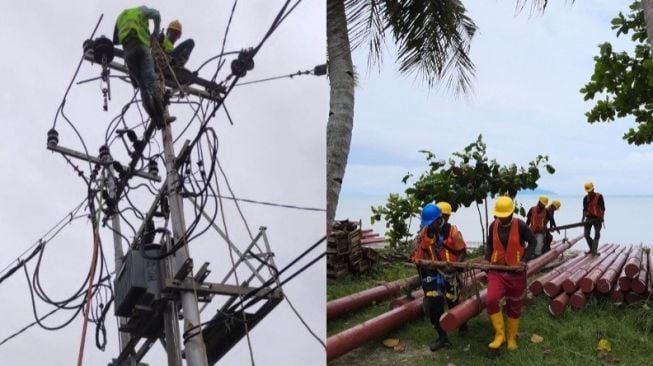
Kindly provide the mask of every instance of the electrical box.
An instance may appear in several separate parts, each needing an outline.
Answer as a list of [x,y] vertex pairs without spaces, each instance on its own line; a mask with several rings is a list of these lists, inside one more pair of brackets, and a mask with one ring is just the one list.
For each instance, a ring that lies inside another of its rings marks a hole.
[[162,278],[161,261],[156,259],[149,259],[161,254],[162,248],[159,244],[149,244],[144,246],[142,250],[130,250],[125,256],[123,265],[115,281],[115,315],[126,317],[132,317],[134,310],[138,305],[139,310],[148,309],[153,309],[156,302],[161,298]]

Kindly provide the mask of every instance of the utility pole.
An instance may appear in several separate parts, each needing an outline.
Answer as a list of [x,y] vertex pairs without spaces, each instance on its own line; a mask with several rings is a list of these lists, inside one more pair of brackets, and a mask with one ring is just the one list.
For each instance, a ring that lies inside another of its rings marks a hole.
[[[122,247],[122,236],[119,212],[119,207],[116,195],[116,180],[113,167],[111,163],[112,159],[108,147],[104,145],[100,147],[99,159],[106,165],[104,180],[105,178],[109,198],[114,204],[108,207],[112,207],[111,216],[111,224],[113,233],[114,247],[114,266],[116,273],[122,268],[124,259],[124,253]],[[124,348],[129,342],[131,337],[130,334],[119,330],[119,349],[121,353]],[[123,317],[118,317],[119,327],[124,327],[128,321]],[[127,361],[127,365],[132,366],[136,366],[135,360],[130,356]]]
[[[178,190],[180,184],[176,168],[176,155],[175,157],[171,128],[167,122],[162,132],[167,177],[166,183],[173,233],[173,245],[186,240],[185,236],[186,228],[183,210],[183,202]],[[180,295],[184,318],[184,332],[187,336],[185,354],[188,366],[208,366],[205,344],[202,335],[200,317],[197,298],[194,292],[189,290],[182,290]],[[166,278],[177,277],[190,287],[194,286],[194,278],[188,275],[192,266],[187,245],[184,244],[176,253],[167,257],[168,264],[167,268],[173,271],[166,273]],[[172,348],[171,343],[179,344],[178,327],[178,310],[174,304],[169,304],[165,312],[166,334],[166,343],[168,349]],[[177,335],[169,333],[170,323],[174,323]]]

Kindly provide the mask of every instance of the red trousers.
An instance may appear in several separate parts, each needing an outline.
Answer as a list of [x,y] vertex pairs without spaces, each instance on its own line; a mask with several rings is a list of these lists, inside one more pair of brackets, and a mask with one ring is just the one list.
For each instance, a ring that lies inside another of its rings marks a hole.
[[489,271],[487,277],[488,283],[487,290],[486,305],[488,314],[491,315],[501,311],[499,304],[502,297],[506,296],[506,311],[509,318],[520,318],[521,314],[521,310],[526,288],[527,280],[525,273],[515,273],[495,271]]

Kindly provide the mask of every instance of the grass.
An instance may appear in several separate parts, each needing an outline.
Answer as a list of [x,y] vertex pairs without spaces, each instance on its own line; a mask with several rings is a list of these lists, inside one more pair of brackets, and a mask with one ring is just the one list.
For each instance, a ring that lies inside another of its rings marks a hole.
[[[645,301],[627,306],[614,306],[607,297],[591,296],[583,309],[576,311],[569,308],[559,317],[552,317],[548,311],[548,297],[540,295],[534,302],[524,308],[520,329],[519,348],[516,352],[508,352],[503,348],[496,359],[488,358],[487,345],[494,335],[485,311],[469,321],[469,331],[464,338],[455,331],[449,335],[454,347],[433,353],[428,349],[428,345],[435,340],[435,333],[427,319],[423,318],[410,322],[386,335],[332,361],[328,365],[389,365],[408,364],[412,366],[427,365],[563,365],[581,366],[588,365],[652,365],[653,311]],[[381,280],[389,281],[414,275],[415,270],[396,263],[359,279],[351,277],[344,281],[329,282],[327,290],[329,300],[376,285]],[[327,334],[332,335],[376,316],[388,310],[389,301],[384,301],[327,323]],[[387,338],[399,338],[406,347],[402,353],[384,347],[381,342]],[[596,351],[597,343],[603,337],[611,343],[612,351],[603,357]],[[537,345],[529,341],[533,333],[542,336],[545,340]]]

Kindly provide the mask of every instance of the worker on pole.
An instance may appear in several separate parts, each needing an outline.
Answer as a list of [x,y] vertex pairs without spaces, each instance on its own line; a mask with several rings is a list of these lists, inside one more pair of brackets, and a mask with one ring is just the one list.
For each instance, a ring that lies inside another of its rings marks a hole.
[[175,48],[175,44],[182,34],[182,24],[177,20],[172,20],[166,29],[165,34],[162,38],[161,44],[165,53],[170,57],[170,65],[173,67],[182,68],[188,60],[195,44],[193,39],[188,39],[180,43]]
[[[495,202],[494,213],[495,219],[491,226],[485,250],[485,260],[491,264],[521,267],[522,271],[516,272],[489,270],[487,277],[488,282],[486,304],[488,314],[495,333],[494,340],[487,346],[492,350],[498,350],[507,339],[507,349],[512,350],[517,350],[517,335],[521,314],[523,299],[525,295],[527,262],[533,257],[533,253],[537,243],[533,232],[524,221],[513,217],[514,207],[513,199],[506,196],[499,196]],[[508,318],[507,336],[505,330],[504,319],[499,304],[504,295],[506,299],[506,310]]]
[[[423,268],[418,265],[417,269],[421,280],[421,285],[424,292],[423,307],[438,336],[436,340],[429,348],[434,352],[444,347],[452,347],[446,333],[439,324],[439,320],[444,311],[445,302],[450,303],[457,300],[457,289],[450,280],[455,275],[455,271]],[[418,260],[443,261],[457,261],[459,255],[445,247],[445,241],[441,233],[445,222],[441,209],[434,204],[430,203],[423,207],[421,215],[421,223],[416,246],[413,251],[411,258],[416,264]],[[451,239],[455,242],[458,236],[454,235]]]
[[526,224],[530,227],[534,234],[536,239],[537,245],[536,244],[534,255],[537,257],[544,253],[545,241],[547,225],[549,220],[549,212],[546,208],[548,201],[548,197],[544,195],[539,196],[537,204],[528,210]]
[[[157,42],[157,35],[160,29],[160,13],[155,9],[141,6],[122,11],[118,17],[114,28],[113,43],[123,45],[125,62],[132,78],[139,88],[143,105],[148,114],[158,127],[162,127],[164,123],[172,122],[177,118],[169,116],[162,99],[162,92],[159,88],[153,60],[150,49],[152,42]],[[151,19],[154,24],[153,34],[149,33],[149,23]]]
[[[594,186],[592,182],[586,182],[584,185],[584,190],[587,193],[583,200],[583,211],[582,222],[586,222],[584,229],[584,235],[589,247],[589,251],[585,253],[588,254],[599,255],[598,248],[601,228],[604,222],[605,206],[604,200],[602,195],[594,190]],[[591,238],[590,233],[592,226],[594,229],[594,239]]]

